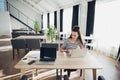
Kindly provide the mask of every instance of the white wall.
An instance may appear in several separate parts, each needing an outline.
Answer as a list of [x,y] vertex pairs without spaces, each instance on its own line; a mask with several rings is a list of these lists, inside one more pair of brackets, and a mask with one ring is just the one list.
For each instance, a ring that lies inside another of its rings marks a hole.
[[[8,2],[12,4],[12,5],[18,9],[30,18],[34,20],[37,19],[38,19],[38,15],[41,15],[39,14],[33,10],[22,3],[18,0],[8,0]],[[14,12],[13,11],[13,13],[14,13]]]
[[10,30],[11,24],[10,19],[9,12],[0,12],[0,35],[10,35]]
[[[37,19],[37,20],[41,21],[40,18],[41,20],[41,15],[38,13],[34,11],[34,10],[22,3],[18,0],[9,0],[7,1],[11,4],[17,9],[23,13],[28,17],[34,21]],[[27,20],[25,16],[20,14],[20,16],[18,16],[18,10],[17,12],[14,8],[12,11],[11,9],[11,13],[21,18],[20,19],[21,21],[22,19],[25,23],[30,25],[30,27],[34,28],[34,22],[30,21],[32,20]],[[12,26],[13,29],[15,26]],[[22,25],[21,28],[23,27]]]

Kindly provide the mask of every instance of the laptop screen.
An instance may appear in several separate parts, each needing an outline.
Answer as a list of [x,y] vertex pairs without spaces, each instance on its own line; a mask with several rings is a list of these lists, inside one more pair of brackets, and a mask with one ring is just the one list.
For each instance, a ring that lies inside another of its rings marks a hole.
[[41,47],[40,50],[41,54],[40,52],[40,59],[56,59],[56,48],[52,48],[48,47],[50,48],[46,47]]

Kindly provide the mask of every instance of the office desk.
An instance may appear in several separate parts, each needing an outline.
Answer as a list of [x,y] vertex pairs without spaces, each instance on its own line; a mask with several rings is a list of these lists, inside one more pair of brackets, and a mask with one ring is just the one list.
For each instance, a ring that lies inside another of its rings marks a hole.
[[[98,69],[102,69],[103,67],[92,55],[88,53],[85,57],[79,58],[70,58],[59,52],[57,52],[57,57],[55,63],[52,65],[44,64],[46,65],[41,65],[39,64],[38,66],[37,62],[39,61],[40,51],[30,51],[27,55],[20,60],[15,66],[15,68],[20,69],[21,69],[22,74],[23,73],[25,69],[32,68],[37,68],[46,69],[44,68],[49,69],[82,69],[84,70],[89,69],[93,70],[93,80],[96,80],[96,70]],[[27,62],[28,62],[32,59],[31,58],[36,60],[36,63],[31,64],[33,65],[28,65]],[[27,61],[26,61],[22,59],[27,58]],[[83,73],[83,77],[85,80],[85,76]]]

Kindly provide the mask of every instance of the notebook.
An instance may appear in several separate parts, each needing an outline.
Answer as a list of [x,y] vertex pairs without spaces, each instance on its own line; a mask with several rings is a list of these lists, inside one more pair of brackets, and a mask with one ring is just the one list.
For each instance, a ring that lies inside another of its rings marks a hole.
[[47,62],[54,62],[56,58],[56,48],[45,47],[41,47],[40,50],[40,61]]
[[70,56],[72,58],[76,58],[83,57],[87,54],[87,50],[85,48],[83,49],[73,49]]

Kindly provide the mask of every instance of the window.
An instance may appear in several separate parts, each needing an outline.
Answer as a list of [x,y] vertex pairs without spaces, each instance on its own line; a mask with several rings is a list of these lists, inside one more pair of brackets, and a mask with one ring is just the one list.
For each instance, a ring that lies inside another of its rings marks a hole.
[[71,33],[72,20],[72,14],[73,8],[71,6],[70,8],[64,9],[63,16],[63,33],[67,34],[65,33]]
[[115,1],[100,3],[98,2],[96,3],[95,16],[94,33],[94,35],[96,38],[97,43],[96,48],[100,50],[105,52],[108,55],[114,57],[116,57],[119,44],[120,44],[120,36],[119,38],[120,30],[119,31],[120,23],[120,10],[119,12],[120,8],[120,2],[119,0],[115,0]]
[[43,29],[46,30],[47,28],[47,14],[44,14],[43,17]]
[[54,13],[50,13],[50,25],[54,26]]

